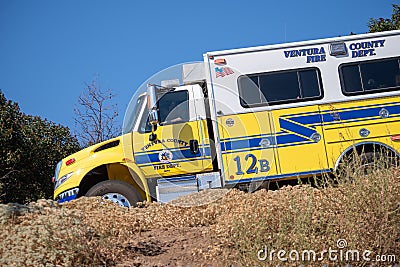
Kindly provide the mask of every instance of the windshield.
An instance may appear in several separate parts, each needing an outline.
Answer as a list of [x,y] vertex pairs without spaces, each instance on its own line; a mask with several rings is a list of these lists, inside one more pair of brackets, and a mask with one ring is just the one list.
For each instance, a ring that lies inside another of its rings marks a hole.
[[162,81],[171,80],[179,80],[179,84],[182,85],[183,83],[183,65],[193,64],[199,62],[189,62],[187,63],[179,64],[168,68],[161,71],[157,73],[147,80],[137,89],[132,98],[127,108],[124,119],[122,132],[123,134],[131,132],[134,128],[137,123],[140,119],[141,115],[146,107],[144,107],[146,101],[146,97],[147,89],[148,84],[161,85]]
[[132,131],[133,127],[136,123],[138,119],[141,112],[140,112],[142,108],[146,98],[146,95],[140,95],[136,100],[132,98],[127,110],[126,113],[124,121],[123,130],[123,134],[127,133],[131,131]]

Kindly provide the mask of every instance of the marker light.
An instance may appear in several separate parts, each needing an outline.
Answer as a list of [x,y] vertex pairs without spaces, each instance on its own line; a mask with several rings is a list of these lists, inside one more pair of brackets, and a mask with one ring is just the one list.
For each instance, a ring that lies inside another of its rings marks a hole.
[[130,160],[132,159],[127,158],[123,158],[122,161],[123,162],[129,163],[133,163],[135,161]]
[[68,166],[74,163],[75,162],[75,158],[72,158],[66,161],[66,165]]
[[219,65],[226,64],[226,60],[222,58],[218,59],[216,59],[215,58],[214,63]]
[[391,140],[394,141],[400,141],[400,135],[394,135],[396,136],[391,136]]

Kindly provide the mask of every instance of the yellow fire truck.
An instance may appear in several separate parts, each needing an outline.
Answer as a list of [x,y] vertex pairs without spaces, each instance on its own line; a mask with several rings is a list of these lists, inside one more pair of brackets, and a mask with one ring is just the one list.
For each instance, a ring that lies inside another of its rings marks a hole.
[[61,202],[68,201],[81,196],[101,196],[128,207],[142,200],[166,202],[183,195],[211,188],[228,188],[237,187],[250,191],[271,181],[294,179],[335,172],[352,153],[366,153],[365,164],[371,164],[379,153],[389,153],[396,158],[400,154],[400,30],[380,33],[367,34],[205,53],[203,62],[190,63],[172,67],[152,77],[137,90],[128,107],[121,136],[86,148],[60,161],[56,168],[54,198]]

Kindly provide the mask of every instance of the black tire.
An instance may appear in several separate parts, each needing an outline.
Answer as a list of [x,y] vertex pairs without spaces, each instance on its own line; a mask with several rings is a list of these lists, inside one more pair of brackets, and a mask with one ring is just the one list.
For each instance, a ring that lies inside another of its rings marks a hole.
[[135,188],[131,185],[125,182],[117,180],[109,180],[98,183],[94,186],[84,195],[88,197],[96,196],[100,196],[104,199],[112,201],[116,203],[121,206],[132,207],[136,206],[136,203],[142,200],[139,194]]

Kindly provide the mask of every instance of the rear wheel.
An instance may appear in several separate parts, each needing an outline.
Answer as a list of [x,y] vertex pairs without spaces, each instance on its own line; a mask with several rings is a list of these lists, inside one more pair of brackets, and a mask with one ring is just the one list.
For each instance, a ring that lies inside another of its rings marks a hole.
[[398,165],[398,161],[396,157],[393,153],[377,152],[366,152],[359,155],[354,153],[348,156],[344,159],[339,167],[339,177],[344,179],[346,181],[354,182],[355,177],[365,176],[373,173],[379,170],[387,170]]
[[121,206],[126,207],[131,207],[135,206],[137,202],[141,201],[141,197],[135,188],[131,185],[125,182],[120,181],[116,180],[108,180],[99,183],[94,186],[87,192],[85,196],[89,197],[94,196],[101,196],[104,200],[109,200]]

